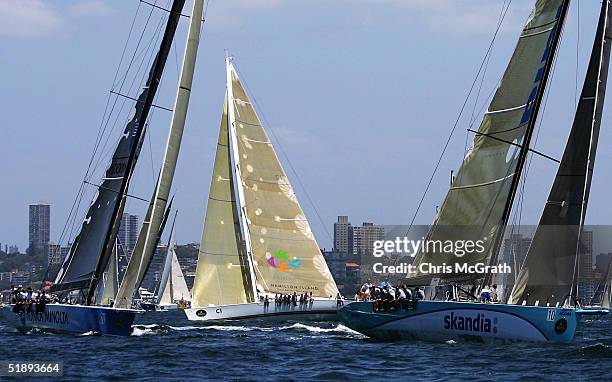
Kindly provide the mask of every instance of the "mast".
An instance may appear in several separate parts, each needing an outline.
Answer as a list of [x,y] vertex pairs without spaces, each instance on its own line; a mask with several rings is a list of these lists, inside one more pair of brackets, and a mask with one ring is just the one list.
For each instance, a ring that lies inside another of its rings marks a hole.
[[185,1],[186,0],[174,0],[168,19],[163,37],[160,46],[159,51],[155,59],[145,87],[145,96],[142,109],[137,117],[133,133],[134,137],[134,142],[130,148],[126,164],[127,173],[123,178],[117,193],[120,200],[115,206],[107,232],[102,254],[99,259],[98,264],[93,274],[86,297],[86,304],[90,306],[95,296],[95,291],[99,281],[112,253],[112,247],[118,233],[122,213],[125,206],[125,198],[136,162],[140,147],[148,116],[161,80],[162,75],[165,65],[172,43]]
[[154,253],[165,211],[176,167],[186,119],[194,73],[201,30],[204,0],[194,0],[188,35],[188,40],[185,48],[184,57],[173,113],[171,125],[169,133],[162,166],[156,187],[150,205],[150,218],[148,224],[143,226],[139,235],[139,241],[144,240],[143,245],[138,247],[139,251],[135,251],[130,262],[116,299],[120,305],[126,307],[130,306],[134,295],[143,281],[148,265]]
[[[255,272],[252,255],[252,247],[246,213],[246,205],[240,165],[241,161],[239,155],[236,128],[236,121],[234,105],[235,102],[233,93],[232,72],[235,72],[232,62],[232,57],[227,54],[226,63],[228,110],[229,148],[231,164],[231,175],[237,196],[236,201],[237,212],[240,223],[240,235],[241,239],[238,244],[239,248],[244,254],[241,259],[247,258],[250,280],[251,291],[253,295],[253,301],[256,301],[258,295],[257,290]],[[243,272],[243,278],[246,276]]]
[[[546,89],[561,37],[564,23],[571,0],[565,0],[559,9],[554,32],[550,34],[547,47],[542,58],[544,65],[537,74],[535,86],[529,99],[521,121],[528,124],[523,142],[519,142],[520,148],[516,170],[511,182],[510,193],[508,198],[500,220],[500,229],[498,230],[489,264],[493,265],[497,264],[499,253],[505,232],[505,228],[508,223],[510,215],[518,187],[521,179],[521,175],[529,152],[531,140],[538,118],[541,105]],[[491,283],[492,276],[489,272],[483,279],[482,287]]]

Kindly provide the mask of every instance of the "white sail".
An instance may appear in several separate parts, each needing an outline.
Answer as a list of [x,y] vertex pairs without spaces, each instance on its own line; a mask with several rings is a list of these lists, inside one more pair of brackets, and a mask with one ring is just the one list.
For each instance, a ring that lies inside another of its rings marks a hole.
[[170,249],[172,255],[171,272],[169,280],[171,287],[171,296],[172,302],[176,302],[181,300],[190,301],[192,300],[190,291],[187,286],[186,281],[176,254],[175,247],[174,244]]
[[243,210],[246,214],[246,220],[251,247],[248,248],[256,275],[257,283],[268,293],[311,293],[316,297],[324,297],[335,296],[338,291],[336,285],[287,176],[242,84],[239,79],[232,60],[228,59],[227,64],[229,88],[228,92],[231,121],[230,134],[235,134],[239,171],[235,173],[242,178],[237,183],[244,195]]
[[171,292],[172,289],[171,284],[171,279],[170,274],[172,266],[172,253],[168,247],[161,275],[158,289],[157,294],[157,304],[168,304],[172,303],[172,299]]
[[129,307],[135,294],[143,279],[150,260],[154,253],[160,228],[164,217],[178,157],[186,118],[199,42],[204,4],[204,0],[194,0],[188,35],[188,39],[185,49],[183,64],[173,113],[171,126],[162,167],[152,200],[150,210],[147,214],[149,218],[140,233],[138,242],[142,242],[142,246],[137,246],[133,254],[116,298],[118,307]]
[[170,276],[167,280],[166,284],[164,285],[162,290],[158,291],[158,295],[160,292],[161,294],[158,298],[158,305],[169,305],[173,304],[173,303],[171,279]]

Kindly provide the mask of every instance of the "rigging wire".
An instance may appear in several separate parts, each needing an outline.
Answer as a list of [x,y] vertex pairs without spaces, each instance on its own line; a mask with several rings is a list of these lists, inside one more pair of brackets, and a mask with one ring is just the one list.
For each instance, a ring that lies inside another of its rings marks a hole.
[[409,233],[414,224],[414,222],[419,213],[425,198],[429,190],[443,158],[450,143],[453,135],[457,127],[471,96],[489,56],[511,4],[513,0],[509,0],[508,4],[503,13],[502,17],[498,23],[494,34],[474,79],[463,103],[458,116],[455,121],[441,153],[434,168],[434,170],[421,197],[416,210],[413,216],[406,235]]
[[576,5],[577,3],[577,26],[576,49],[576,57],[575,80],[575,91],[574,95],[575,101],[575,107],[577,110],[578,104],[578,94],[579,80],[578,76],[579,66],[579,59],[580,37],[580,0],[577,0]]

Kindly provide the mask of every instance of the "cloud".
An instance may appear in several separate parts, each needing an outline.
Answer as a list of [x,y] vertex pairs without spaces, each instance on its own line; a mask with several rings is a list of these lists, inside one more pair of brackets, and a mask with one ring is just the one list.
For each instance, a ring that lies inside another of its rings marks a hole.
[[112,9],[102,0],[80,0],[67,5],[58,6],[58,2],[41,0],[0,0],[0,36],[17,37],[33,37],[46,36],[58,32],[74,19],[79,19],[84,17],[101,16],[105,16],[112,13]]
[[62,27],[64,23],[62,18],[58,11],[50,6],[49,3],[38,0],[0,0],[0,36],[8,36],[27,37],[47,34],[58,30]]
[[79,17],[82,16],[105,16],[112,13],[112,9],[104,2],[99,0],[92,0],[90,1],[81,1],[72,5],[68,7],[68,10],[71,15]]
[[[380,15],[383,10],[393,9],[396,17],[421,25],[433,32],[442,33],[449,33],[472,34],[489,33],[495,30],[502,12],[502,6],[506,5],[507,1],[481,0],[351,0],[351,4],[359,4],[361,11],[365,9]],[[523,23],[532,5],[524,3],[510,6],[505,18],[503,31],[515,31],[514,25]],[[366,13],[360,12],[364,24],[370,25],[379,23],[384,20],[374,17],[371,12]],[[389,15],[385,11],[385,17]]]
[[[500,0],[310,0],[225,0],[222,2],[212,3],[209,11],[214,17],[209,18],[213,26],[228,27],[238,27],[255,14],[281,9],[290,13],[296,11],[320,12],[324,10],[341,18],[347,14],[352,16],[352,23],[367,27],[376,27],[392,22],[411,23],[433,33],[469,35],[473,34],[492,33],[498,24],[502,9],[509,2]],[[501,32],[516,32],[516,25],[522,25],[533,5],[530,1],[513,2],[508,11]]]
[[[274,136],[273,134],[273,140],[279,140],[281,145],[288,145],[306,147],[313,147],[319,143],[317,139],[314,136],[307,132],[288,128],[284,127],[273,127]],[[267,127],[268,131],[272,128]]]

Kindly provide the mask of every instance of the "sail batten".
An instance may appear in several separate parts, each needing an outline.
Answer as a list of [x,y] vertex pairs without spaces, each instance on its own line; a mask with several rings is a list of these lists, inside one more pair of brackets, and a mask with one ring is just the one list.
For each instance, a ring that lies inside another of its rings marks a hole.
[[526,257],[511,294],[510,302],[532,305],[539,301],[551,304],[573,304],[572,298],[577,298],[577,265],[581,250],[583,230],[591,183],[605,97],[610,57],[610,44],[608,40],[612,32],[610,0],[603,0],[593,48],[580,99],[568,140],[548,200],[553,202],[546,205]]

